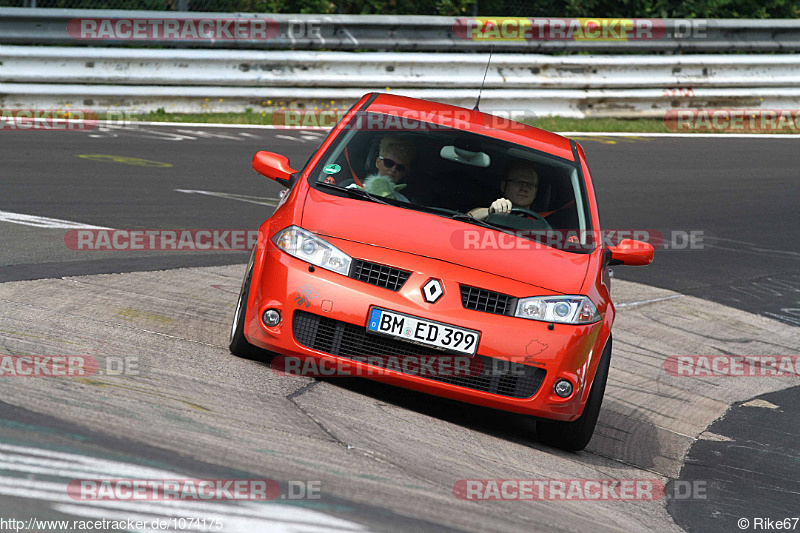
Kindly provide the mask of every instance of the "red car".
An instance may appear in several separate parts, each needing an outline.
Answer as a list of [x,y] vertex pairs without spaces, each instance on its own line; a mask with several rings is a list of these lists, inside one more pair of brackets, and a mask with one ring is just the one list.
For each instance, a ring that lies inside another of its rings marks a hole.
[[259,151],[252,160],[255,171],[288,187],[274,214],[263,223],[244,279],[232,327],[230,349],[237,356],[265,360],[281,354],[284,368],[313,368],[312,375],[356,375],[439,396],[536,417],[538,440],[568,450],[582,450],[591,440],[603,397],[611,355],[611,330],[615,313],[609,294],[609,264],[646,265],[653,260],[653,246],[628,239],[613,245],[603,242],[592,181],[582,148],[568,138],[481,112],[399,96],[374,93],[365,95],[338,123],[301,172],[292,169],[286,156]]

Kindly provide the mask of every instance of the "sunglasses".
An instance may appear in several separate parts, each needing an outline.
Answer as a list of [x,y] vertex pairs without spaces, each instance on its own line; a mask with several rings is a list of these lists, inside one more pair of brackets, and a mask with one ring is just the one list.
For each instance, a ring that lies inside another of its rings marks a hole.
[[386,158],[383,156],[379,156],[379,159],[383,160],[383,163],[386,168],[391,168],[395,166],[398,172],[404,172],[407,170],[407,166],[404,164],[396,164],[394,160]]

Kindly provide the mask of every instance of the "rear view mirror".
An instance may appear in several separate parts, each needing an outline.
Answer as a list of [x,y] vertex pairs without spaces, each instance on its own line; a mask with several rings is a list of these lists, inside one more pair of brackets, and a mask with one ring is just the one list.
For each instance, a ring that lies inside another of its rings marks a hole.
[[646,242],[629,239],[623,239],[615,246],[609,246],[611,257],[607,264],[612,265],[641,266],[650,264],[653,260],[654,254],[654,249],[652,245]]
[[283,185],[288,187],[291,183],[291,178],[297,171],[291,167],[288,158],[279,154],[263,151],[258,151],[255,155],[252,161],[252,166],[255,171],[264,176],[274,180]]
[[443,159],[473,166],[476,166],[485,168],[489,166],[491,162],[490,156],[484,152],[472,151],[460,147],[449,145],[441,148],[440,155]]

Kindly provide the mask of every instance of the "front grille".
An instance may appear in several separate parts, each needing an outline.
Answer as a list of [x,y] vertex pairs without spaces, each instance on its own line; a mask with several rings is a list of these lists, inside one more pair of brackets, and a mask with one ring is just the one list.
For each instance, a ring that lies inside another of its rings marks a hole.
[[[449,356],[447,352],[434,348],[370,333],[364,327],[298,310],[293,315],[294,338],[303,346],[326,353],[354,360],[360,360],[366,357],[379,357],[382,364],[376,365],[403,372],[405,367],[397,364],[396,356]],[[537,392],[547,372],[543,369],[479,355],[471,356],[468,375],[421,375],[427,379],[512,398],[530,398]]]
[[350,276],[355,279],[394,291],[398,291],[402,287],[409,277],[411,272],[380,264],[357,259],[354,259]]
[[516,298],[508,295],[479,288],[469,286],[460,284],[462,304],[464,308],[491,313],[505,315],[513,315],[515,311]]

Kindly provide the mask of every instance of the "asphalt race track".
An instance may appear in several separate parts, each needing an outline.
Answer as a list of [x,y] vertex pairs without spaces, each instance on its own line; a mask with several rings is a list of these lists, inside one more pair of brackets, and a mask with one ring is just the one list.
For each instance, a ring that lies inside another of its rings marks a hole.
[[[620,278],[694,295],[793,324],[800,324],[798,257],[800,217],[796,204],[800,191],[800,152],[797,139],[619,137],[576,135],[589,156],[604,228],[611,230],[657,230],[674,250],[661,250],[653,267],[617,272]],[[118,229],[195,228],[253,229],[268,215],[281,187],[255,174],[249,166],[255,150],[264,149],[285,154],[299,169],[326,135],[324,131],[141,126],[81,132],[3,132],[3,154],[1,210],[55,218]],[[223,252],[192,257],[151,257],[141,253],[72,252],[63,245],[63,232],[54,232],[52,237],[23,225],[4,226],[5,249],[0,260],[0,282],[57,276],[224,264],[246,261],[246,253],[234,258]],[[76,157],[95,154],[142,159],[173,166],[145,166]],[[245,196],[239,200],[210,196],[208,192]]]
[[[200,126],[143,126],[76,132],[0,132],[0,355],[85,355],[98,361],[98,372],[85,378],[0,377],[0,517],[20,519],[139,519],[149,522],[177,518],[219,520],[223,531],[681,531],[741,531],[737,521],[759,517],[775,520],[800,516],[800,418],[797,377],[711,378],[676,376],[664,371],[664,360],[671,355],[800,355],[800,152],[797,138],[750,138],[574,136],[587,150],[604,228],[657,231],[668,243],[648,269],[615,268],[614,293],[618,311],[609,384],[596,435],[585,452],[570,454],[536,443],[533,421],[355,379],[318,380],[283,375],[262,364],[235,358],[227,350],[228,332],[248,252],[88,251],[70,249],[64,238],[71,228],[88,225],[119,229],[254,229],[271,213],[281,188],[251,171],[252,154],[261,149],[285,154],[300,168],[327,132]],[[275,502],[99,501],[75,498],[66,488],[73,479],[265,479],[279,482]],[[467,479],[636,480],[665,487],[665,495],[656,499],[569,501],[465,501],[453,488]]]

